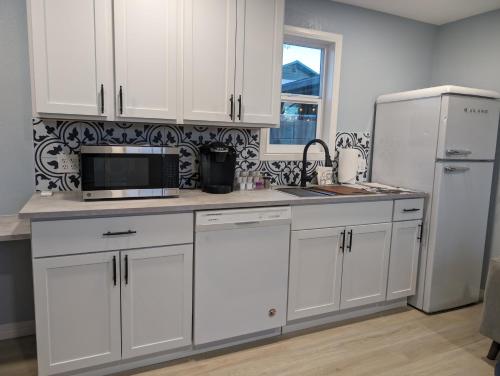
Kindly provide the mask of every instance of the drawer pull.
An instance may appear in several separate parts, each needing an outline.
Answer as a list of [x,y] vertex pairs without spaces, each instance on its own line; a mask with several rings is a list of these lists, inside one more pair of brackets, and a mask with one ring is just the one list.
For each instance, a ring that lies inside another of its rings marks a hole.
[[447,173],[463,173],[468,171],[471,169],[468,167],[455,167],[447,166],[445,167],[444,168],[444,172]]
[[272,317],[276,315],[277,311],[275,308],[273,308],[269,310],[269,316]]
[[404,208],[403,211],[404,213],[411,212],[416,212],[421,210],[418,208]]
[[127,230],[129,231],[117,232],[112,232],[108,231],[108,232],[101,234],[104,236],[113,236],[128,235],[132,235],[137,233],[137,231]]

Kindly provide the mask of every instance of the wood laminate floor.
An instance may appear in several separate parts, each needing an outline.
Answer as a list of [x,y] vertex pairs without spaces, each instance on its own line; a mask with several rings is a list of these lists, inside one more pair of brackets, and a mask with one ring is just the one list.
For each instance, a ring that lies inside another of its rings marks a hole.
[[[482,305],[476,306],[434,315],[427,315],[412,309],[333,327],[292,336],[284,339],[262,343],[255,347],[245,346],[229,352],[217,352],[127,372],[119,375],[162,376],[184,375],[195,376],[227,376],[284,375],[288,376],[355,375],[380,375],[395,376],[418,375],[434,375],[493,376],[493,363],[485,358],[491,341],[478,333]],[[25,376],[36,375],[35,345],[33,336],[0,342],[0,376]]]

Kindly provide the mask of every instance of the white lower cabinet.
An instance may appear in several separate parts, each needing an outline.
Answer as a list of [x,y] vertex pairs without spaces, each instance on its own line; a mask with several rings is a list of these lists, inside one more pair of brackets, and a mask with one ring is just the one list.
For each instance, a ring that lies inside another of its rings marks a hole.
[[34,275],[39,375],[48,375],[95,366],[119,360],[183,347],[191,344],[192,310],[192,291],[193,245],[184,245],[149,248],[118,252],[106,252],[35,259],[33,263]]
[[421,241],[422,221],[420,220],[408,221],[394,222],[392,231],[391,252],[389,266],[389,271],[387,293],[387,300],[396,299],[414,295],[416,290],[419,254]]
[[343,253],[341,248],[344,241],[345,227],[293,231],[291,237],[290,262],[288,302],[288,312],[287,319],[292,320],[335,311],[339,310],[341,286]]
[[100,253],[35,259],[33,265],[36,311],[36,327],[39,375],[44,375],[64,372],[102,364],[121,359],[120,306],[119,251]]
[[122,298],[122,343],[123,359],[186,346],[191,343],[192,307],[192,271],[193,249],[191,244],[178,246],[162,247],[121,252],[121,262],[123,271],[121,292]]
[[341,298],[340,309],[352,308],[385,300],[386,293],[391,235],[391,223],[383,223],[379,224],[365,225],[346,227],[346,241],[343,265]]

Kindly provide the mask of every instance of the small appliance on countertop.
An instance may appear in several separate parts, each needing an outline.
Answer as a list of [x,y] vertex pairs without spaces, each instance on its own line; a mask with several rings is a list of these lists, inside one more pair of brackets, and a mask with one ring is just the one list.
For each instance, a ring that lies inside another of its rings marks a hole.
[[81,150],[81,171],[83,200],[121,199],[161,197],[175,197],[179,195],[179,149],[171,147],[161,147],[126,145],[115,146],[106,145],[102,146],[83,146]]
[[357,150],[352,148],[343,148],[338,150],[339,158],[338,175],[338,179],[339,183],[344,184],[355,184],[358,173],[359,168],[361,167],[360,164]]
[[200,147],[200,168],[201,188],[203,192],[218,194],[231,193],[233,189],[236,165],[236,151],[233,147],[221,142],[213,142]]

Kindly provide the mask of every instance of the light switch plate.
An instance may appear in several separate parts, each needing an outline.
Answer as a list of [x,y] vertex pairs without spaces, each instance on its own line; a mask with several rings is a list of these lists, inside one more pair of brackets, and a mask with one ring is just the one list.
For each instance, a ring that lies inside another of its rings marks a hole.
[[58,172],[63,173],[69,173],[78,172],[79,170],[79,159],[77,155],[76,155],[61,154],[57,156],[58,164]]

